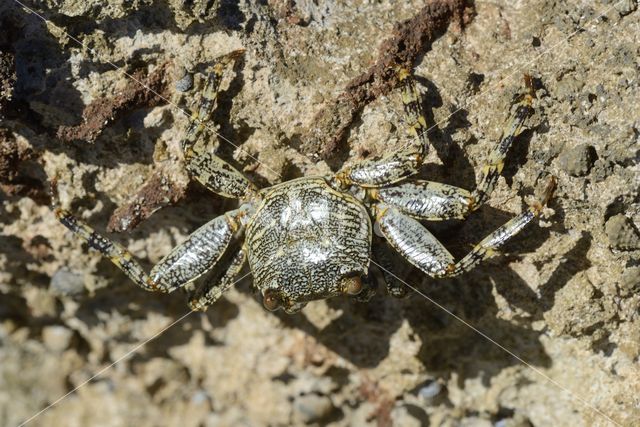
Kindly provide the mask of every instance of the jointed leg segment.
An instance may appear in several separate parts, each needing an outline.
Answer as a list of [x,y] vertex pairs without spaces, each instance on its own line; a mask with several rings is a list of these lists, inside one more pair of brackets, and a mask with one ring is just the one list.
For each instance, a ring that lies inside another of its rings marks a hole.
[[235,282],[235,278],[242,268],[246,260],[246,253],[244,249],[240,248],[233,258],[230,265],[222,276],[217,280],[209,283],[198,290],[189,301],[189,307],[194,311],[204,311],[212,304],[220,298]]
[[108,258],[130,278],[135,283],[142,288],[148,291],[160,291],[161,289],[159,285],[151,279],[129,251],[121,245],[101,235],[96,232],[86,224],[75,218],[69,211],[58,208],[55,208],[55,214],[59,221],[71,231],[78,236],[87,242],[90,247],[97,250],[106,257]]
[[524,95],[521,101],[516,105],[499,141],[489,156],[488,161],[482,168],[478,186],[473,192],[445,184],[419,180],[408,181],[394,186],[369,189],[369,193],[373,199],[395,207],[406,214],[419,219],[433,220],[462,219],[486,202],[494,188],[503,169],[505,157],[514,140],[521,132],[527,117],[531,114],[533,93],[530,87],[530,93]]
[[217,95],[222,79],[224,69],[244,51],[234,51],[220,59],[209,76],[203,92],[200,106],[193,114],[182,145],[187,165],[187,169],[192,177],[213,192],[226,197],[237,198],[243,198],[255,190],[254,186],[237,170],[228,163],[217,156],[206,148],[205,144],[199,143],[204,131],[206,122],[210,120],[216,104]]
[[433,221],[452,219],[464,219],[475,205],[475,200],[471,193],[466,190],[450,185],[435,182],[419,180],[412,180],[393,186],[370,190],[369,193],[373,199],[397,208],[402,212],[415,218]]
[[473,204],[469,207],[474,210],[487,201],[503,169],[506,155],[515,138],[522,132],[525,121],[533,113],[532,103],[534,92],[529,78],[524,80],[528,83],[529,92],[524,95],[519,103],[515,106],[511,115],[503,131],[501,138],[489,156],[488,161],[482,168],[479,183],[476,189],[472,194],[473,198]]
[[148,291],[170,292],[193,281],[211,269],[220,258],[235,234],[241,233],[243,229],[241,219],[247,212],[242,208],[222,215],[207,223],[190,235],[186,241],[176,247],[155,266],[148,275],[128,250],[121,245],[99,234],[65,210],[56,207],[55,213],[59,220],[70,230],[88,243],[92,247],[108,258],[128,276],[135,284]]
[[539,215],[543,207],[551,196],[555,187],[555,179],[551,178],[545,189],[542,200],[536,203],[523,213],[512,219],[492,233],[475,246],[473,250],[458,262],[454,262],[454,258],[440,242],[425,228],[416,220],[403,214],[396,208],[378,204],[377,226],[381,233],[395,249],[414,265],[433,277],[448,277],[455,276],[470,270],[483,260],[492,256],[496,249],[517,233],[534,218]]
[[217,217],[205,224],[188,236],[187,240],[177,246],[154,267],[151,272],[152,279],[160,284],[164,292],[170,292],[183,285],[193,281],[211,269],[222,256],[231,241],[233,236],[242,232],[244,228],[241,218],[246,214],[246,210],[240,208]]
[[408,132],[410,137],[407,148],[384,157],[380,160],[364,161],[342,170],[336,174],[336,179],[342,186],[357,185],[363,187],[374,188],[390,184],[417,173],[428,151],[429,143],[426,133],[426,121],[418,92],[413,79],[409,71],[405,69],[400,69],[397,74],[402,85],[402,101],[407,118]]

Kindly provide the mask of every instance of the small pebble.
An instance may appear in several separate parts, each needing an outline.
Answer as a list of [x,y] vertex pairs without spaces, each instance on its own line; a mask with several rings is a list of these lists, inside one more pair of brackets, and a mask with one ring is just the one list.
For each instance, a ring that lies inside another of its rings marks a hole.
[[161,127],[168,122],[169,118],[171,117],[168,109],[159,107],[152,110],[143,118],[143,124],[145,128],[157,128]]
[[631,13],[637,9],[637,0],[624,0],[621,2],[617,2],[615,5],[616,9],[617,9],[620,16],[625,16]]
[[640,289],[640,267],[630,267],[625,269],[624,273],[622,275],[620,282],[621,291],[626,295],[636,292]]
[[43,327],[42,336],[44,345],[50,350],[54,352],[60,353],[69,348],[70,343],[73,336],[73,331],[63,326],[57,325],[52,326]]
[[595,149],[593,146],[586,144],[581,144],[577,146],[563,151],[563,152],[560,156],[560,163],[562,168],[570,175],[578,177],[586,175],[590,170],[597,156]]
[[59,269],[53,276],[50,283],[50,289],[55,295],[64,296],[76,296],[82,294],[85,289],[83,277],[78,274],[65,269]]
[[619,214],[609,218],[605,225],[605,231],[608,237],[610,245],[614,248],[622,250],[640,249],[640,237],[631,220],[622,214]]
[[591,178],[596,182],[601,182],[614,173],[614,164],[607,159],[600,158],[595,161],[592,170],[592,174]]
[[336,409],[330,399],[326,396],[310,393],[312,394],[307,394],[297,397],[294,402],[294,409],[298,414],[301,420],[306,424],[314,423],[326,418]]
[[192,89],[194,81],[193,79],[193,75],[190,73],[185,73],[183,77],[177,81],[176,80],[175,86],[176,90],[180,92],[186,92]]
[[442,386],[436,381],[430,381],[418,390],[418,396],[426,400],[431,400],[437,396],[442,390]]
[[191,397],[191,402],[195,405],[199,405],[205,403],[209,401],[209,396],[207,392],[203,390],[197,390]]

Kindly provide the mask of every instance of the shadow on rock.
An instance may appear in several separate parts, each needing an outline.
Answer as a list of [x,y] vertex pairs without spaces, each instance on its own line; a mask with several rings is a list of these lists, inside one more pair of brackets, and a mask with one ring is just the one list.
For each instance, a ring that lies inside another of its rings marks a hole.
[[[63,142],[55,137],[58,129],[80,125],[85,107],[81,94],[73,85],[75,79],[71,70],[72,63],[78,67],[80,77],[85,77],[92,73],[101,74],[114,69],[114,65],[132,74],[136,70],[149,66],[147,58],[162,51],[162,47],[137,49],[126,62],[112,64],[89,59],[76,62],[72,56],[78,45],[71,40],[67,46],[61,46],[42,20],[36,16],[28,14],[15,4],[3,11],[2,28],[15,29],[11,33],[17,35],[9,40],[0,40],[1,44],[7,44],[15,53],[17,77],[14,98],[6,109],[8,118],[24,124],[26,128],[46,137],[46,146],[34,147],[57,153],[62,152],[81,162],[111,168],[124,164],[137,163],[152,164],[156,138],[174,124],[171,120],[164,120],[159,127],[150,129],[142,125],[144,104],[123,112],[100,131],[95,143],[81,141]],[[98,19],[92,16],[69,16],[58,13],[55,9],[40,11],[43,16],[63,28],[73,37],[83,40],[86,35],[101,31],[117,37],[133,37],[140,28],[151,34],[167,30],[192,36],[209,34],[212,30],[211,25],[194,24],[182,31],[175,20],[175,14],[166,1],[159,0],[150,5],[139,6],[123,17]],[[235,1],[224,1],[225,8],[221,9],[219,4],[206,11],[191,11],[222,29],[236,28],[245,20]],[[228,91],[236,91],[241,83],[235,82]],[[16,126],[14,131],[22,133],[22,126]],[[220,123],[227,130],[232,127],[227,123]],[[33,140],[32,135],[25,135],[29,140]],[[135,132],[141,129],[145,132]]]
[[[532,225],[503,247],[510,257],[501,256],[480,265],[470,272],[455,278],[435,280],[416,270],[401,275],[408,283],[425,294],[427,298],[410,291],[408,298],[399,300],[388,296],[383,292],[375,296],[368,303],[358,303],[345,298],[336,298],[326,301],[332,308],[343,313],[323,329],[318,329],[301,314],[290,316],[283,313],[276,313],[286,326],[300,329],[313,336],[321,343],[361,368],[375,367],[389,355],[391,339],[405,321],[409,323],[414,339],[422,342],[418,355],[427,370],[448,378],[455,371],[462,382],[467,378],[481,378],[485,383],[507,367],[522,364],[499,345],[504,347],[534,366],[547,367],[551,363],[539,339],[541,333],[530,328],[530,322],[543,310],[538,297],[516,273],[508,268],[509,258],[537,250],[549,236],[549,230]],[[437,236],[460,259],[475,243],[508,220],[514,215],[487,206],[483,208],[474,222],[439,223]],[[504,320],[499,318],[499,309],[495,301],[494,288],[509,302],[531,315],[523,319]],[[434,223],[424,223],[430,230]]]

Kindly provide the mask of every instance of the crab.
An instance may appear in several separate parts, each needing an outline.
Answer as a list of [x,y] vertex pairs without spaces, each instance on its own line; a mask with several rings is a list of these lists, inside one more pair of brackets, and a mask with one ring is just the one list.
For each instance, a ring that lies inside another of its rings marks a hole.
[[[186,167],[191,177],[215,194],[239,200],[239,207],[211,220],[192,233],[147,273],[126,248],[95,231],[56,203],[55,214],[66,227],[113,262],[138,286],[148,291],[173,292],[204,276],[218,264],[225,263],[217,277],[194,291],[188,304],[192,310],[205,310],[230,288],[244,265],[248,262],[254,285],[261,294],[265,308],[269,310],[283,309],[288,313],[295,313],[311,301],[347,294],[366,301],[375,290],[369,274],[370,264],[382,265],[372,259],[372,240],[376,237],[427,275],[437,278],[456,276],[470,270],[539,215],[552,194],[555,180],[550,178],[542,197],[522,213],[495,230],[458,261],[420,222],[465,218],[488,199],[501,173],[507,151],[532,112],[533,89],[516,99],[502,135],[481,170],[477,189],[471,191],[445,184],[411,178],[423,164],[429,145],[426,133],[426,122],[417,90],[410,71],[397,68],[410,141],[404,149],[373,160],[366,160],[344,167],[332,176],[304,177],[259,189],[231,165],[203,146],[205,124],[211,117],[224,71],[240,52],[232,52],[217,61],[207,79],[198,110],[192,116],[182,144]],[[390,295],[402,296],[407,289],[393,280],[385,280]]]

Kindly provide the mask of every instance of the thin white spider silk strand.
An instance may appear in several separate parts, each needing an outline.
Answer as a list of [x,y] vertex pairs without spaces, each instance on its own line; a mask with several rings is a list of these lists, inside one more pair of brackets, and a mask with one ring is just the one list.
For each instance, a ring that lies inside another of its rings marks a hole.
[[[581,26],[577,26],[577,29],[554,45],[548,48],[537,55],[531,60],[519,67],[513,72],[502,78],[482,92],[477,95],[470,98],[454,111],[425,130],[413,138],[419,138],[427,134],[433,129],[444,123],[455,114],[479,101],[482,96],[499,87],[505,82],[524,70],[535,62],[539,61],[541,57],[553,51],[561,45],[567,42],[568,40],[591,24],[606,16],[609,12],[627,0],[621,0],[607,8],[595,17],[591,19]],[[404,150],[412,143],[411,139],[399,150]],[[504,69],[513,68],[513,65]]]
[[[141,348],[158,337],[169,329],[182,321],[195,312],[190,310],[179,318],[163,328],[152,336],[136,346],[107,366],[103,368],[86,380],[44,408],[20,424],[18,427],[22,427],[41,415],[49,409],[56,405],[96,378],[98,377],[121,361],[126,359]],[[251,271],[233,282],[232,286],[239,282],[251,274]]]
[[[190,112],[182,108],[153,89],[129,73],[126,72],[123,67],[120,67],[108,59],[104,59],[104,62],[112,67],[117,71],[121,71],[125,76],[134,81],[182,113],[187,117],[191,117]],[[246,150],[234,143],[219,133],[215,127],[206,122],[197,118],[193,120],[202,125],[223,141],[228,143],[245,154],[250,158],[266,168],[277,176],[282,179],[281,175],[246,151]],[[25,5],[19,0],[13,0],[29,12],[35,15],[46,23],[49,23],[44,17]],[[86,44],[62,29],[60,32],[87,50]],[[92,53],[96,53],[93,48],[87,49]]]
[[[580,402],[616,425],[621,425],[582,398],[574,394],[568,389],[549,377],[485,334],[412,286],[398,278],[402,282],[411,289],[489,341],[516,359],[524,365],[560,389],[569,394],[570,397]],[[19,427],[23,426],[30,422],[52,407],[59,403],[88,383],[156,338],[167,330],[183,320],[194,312],[190,311],[141,343],[109,365],[101,370],[66,394],[56,400],[22,423]],[[523,65],[528,66],[567,41],[590,23],[601,18],[625,0],[621,0],[608,8],[602,13],[584,25],[556,44],[539,54],[535,58]],[[190,113],[164,97],[109,60],[104,61],[116,70],[121,70],[124,75],[142,86],[190,118]],[[447,120],[459,111],[475,102],[490,89],[474,97],[468,102],[423,132],[425,134]],[[217,132],[218,131],[207,123],[198,121],[218,137],[238,149],[244,150]],[[47,19],[18,0],[13,0],[31,14],[32,13],[46,23]],[[524,67],[520,66],[516,71],[498,81],[492,88],[498,87],[505,81],[513,76]],[[282,179],[281,175],[264,164],[259,160],[247,153],[248,157],[263,165],[269,170]],[[84,43],[63,30],[63,34],[84,48]],[[234,284],[251,274],[249,273],[234,282]],[[372,260],[370,261],[385,270]],[[397,278],[393,273],[387,272]]]
[[193,311],[189,311],[179,318],[167,326],[163,328],[151,337],[137,345],[115,361],[103,368],[83,382],[65,394],[54,401],[44,408],[20,424],[18,427],[22,427],[41,415],[49,409],[56,405],[99,376],[111,368],[118,363],[127,358],[132,354],[145,345],[156,338],[170,328],[180,322],[193,313]]
[[622,425],[615,421],[608,415],[580,396],[550,377],[492,338],[439,303],[415,287],[409,284],[390,271],[371,259],[371,262],[381,269],[389,274],[419,295],[469,328],[485,339],[492,343],[540,376],[567,394],[572,399],[579,402],[605,418],[610,422],[615,425],[622,427]]

